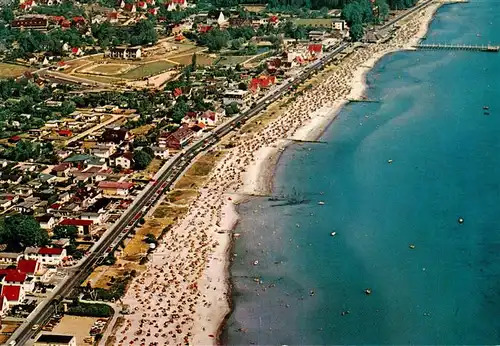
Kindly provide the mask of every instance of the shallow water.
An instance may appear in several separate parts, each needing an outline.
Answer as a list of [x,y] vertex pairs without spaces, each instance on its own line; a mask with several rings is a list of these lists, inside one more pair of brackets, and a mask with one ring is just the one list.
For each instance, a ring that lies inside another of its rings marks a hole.
[[[227,323],[224,338],[227,344],[488,344],[499,343],[500,321],[496,316],[500,308],[500,231],[499,226],[500,198],[500,53],[420,51],[394,53],[382,59],[367,76],[367,96],[381,102],[348,104],[321,138],[328,144],[293,145],[285,151],[278,165],[275,180],[275,194],[291,195],[295,191],[306,200],[296,206],[260,198],[240,206],[241,221],[236,231],[243,235],[236,243],[234,252],[238,254],[232,266],[234,311]],[[427,42],[483,44],[500,42],[500,21],[494,19],[500,12],[500,2],[489,0],[443,7],[439,10],[427,36]],[[490,115],[484,115],[483,105],[490,106]],[[373,290],[370,296],[364,294],[365,288]],[[462,216],[464,224],[456,222]]]

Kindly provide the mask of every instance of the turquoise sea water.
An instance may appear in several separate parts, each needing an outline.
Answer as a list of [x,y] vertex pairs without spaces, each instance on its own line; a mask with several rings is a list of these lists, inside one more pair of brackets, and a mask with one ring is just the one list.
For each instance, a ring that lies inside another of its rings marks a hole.
[[[500,116],[500,53],[421,51],[394,53],[382,59],[367,76],[369,98],[380,99],[381,103],[349,104],[321,137],[327,144],[293,145],[285,151],[278,165],[274,184],[275,194],[298,194],[306,200],[293,206],[263,198],[253,200],[240,207],[241,221],[236,231],[242,235],[233,249],[237,255],[231,268],[234,309],[227,323],[223,337],[226,344],[498,344],[500,340]],[[427,36],[427,42],[482,44],[500,43],[500,2],[491,0],[473,1],[469,4],[449,5],[439,10]],[[483,105],[490,106],[490,115],[484,115]],[[364,295],[365,288],[372,289],[372,295]],[[464,219],[463,225],[456,222],[460,216]]]

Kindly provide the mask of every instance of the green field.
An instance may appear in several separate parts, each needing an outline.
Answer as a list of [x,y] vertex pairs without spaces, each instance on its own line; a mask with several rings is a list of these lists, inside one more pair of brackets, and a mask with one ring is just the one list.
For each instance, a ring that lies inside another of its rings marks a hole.
[[140,79],[149,76],[153,75],[158,74],[175,66],[175,64],[162,60],[150,63],[138,66],[138,67],[129,71],[124,74],[120,75],[121,78],[132,79]]
[[[213,58],[205,54],[197,54],[197,64],[201,66],[212,65],[213,63],[217,58]],[[180,57],[172,58],[168,59],[182,65],[188,65],[192,63],[192,55],[187,55]]]
[[0,78],[13,78],[17,77],[21,75],[26,71],[30,70],[30,69],[24,66],[17,65],[13,64],[0,63]]
[[243,63],[245,61],[251,58],[253,56],[222,56],[220,60],[218,61],[217,65],[221,65],[232,66]]
[[301,26],[325,27],[331,27],[332,25],[332,19],[325,19],[320,18],[316,19],[294,19],[293,21],[296,25]]
[[127,65],[128,68],[128,65],[122,64],[102,64],[95,66],[89,71],[91,72],[98,73],[109,74],[111,75],[120,73]]

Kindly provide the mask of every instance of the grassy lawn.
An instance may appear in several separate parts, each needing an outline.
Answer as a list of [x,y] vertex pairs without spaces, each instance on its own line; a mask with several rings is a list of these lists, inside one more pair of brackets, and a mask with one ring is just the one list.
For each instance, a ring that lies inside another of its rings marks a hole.
[[240,64],[247,60],[251,58],[253,56],[222,56],[220,61],[216,64],[218,65],[222,65],[229,66]]
[[[212,65],[213,63],[217,58],[213,58],[209,56],[206,54],[197,54],[197,63],[198,65],[203,66]],[[192,55],[184,55],[186,56],[168,58],[170,60],[182,65],[188,65],[192,63]]]
[[165,71],[175,66],[175,65],[170,62],[165,61],[161,60],[141,65],[138,67],[129,71],[124,74],[120,75],[120,77],[128,79],[140,79],[149,76],[155,75]]
[[27,67],[13,64],[1,63],[0,64],[0,78],[13,78],[17,77],[21,75],[26,71],[32,70]]
[[307,26],[326,27],[330,27],[332,24],[332,19],[325,19],[321,18],[313,19],[304,19],[298,18],[300,19],[295,19],[293,20],[296,25],[303,26]]
[[153,234],[157,238],[159,237],[165,227],[171,225],[175,222],[173,218],[166,217],[164,218],[154,218],[147,219],[145,224],[138,229],[136,234],[127,244],[123,252],[123,260],[132,261],[137,261],[145,255],[149,248],[149,246],[144,240],[147,234]]
[[129,66],[128,64],[101,64],[95,66],[90,70],[89,71],[91,72],[109,74],[117,74],[125,68]]
[[95,81],[105,83],[115,83],[119,81],[120,81],[120,79],[111,77],[97,75],[87,74],[81,74],[75,73],[74,76],[86,79],[91,81]]
[[243,6],[247,11],[257,13],[263,12],[266,8],[266,6],[264,5],[259,5],[255,4],[257,5],[245,5]]
[[137,128],[135,128],[129,131],[134,135],[146,135],[150,129],[154,127],[154,126],[150,124],[146,124],[146,125],[141,126]]

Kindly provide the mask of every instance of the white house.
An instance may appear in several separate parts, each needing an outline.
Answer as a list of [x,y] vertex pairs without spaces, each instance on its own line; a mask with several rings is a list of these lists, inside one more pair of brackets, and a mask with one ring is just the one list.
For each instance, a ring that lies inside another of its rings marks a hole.
[[2,290],[1,292],[2,296],[6,299],[9,307],[13,305],[17,305],[22,303],[25,299],[25,292],[22,286],[14,285],[4,285],[6,286],[2,286]]
[[188,5],[187,0],[170,0],[166,3],[167,11],[174,11],[178,9],[184,9],[188,7]]
[[140,59],[141,57],[142,52],[141,47],[137,46],[133,47],[128,47],[118,46],[120,47],[115,47],[110,49],[106,54],[107,56],[111,58],[126,59]]
[[66,256],[66,249],[56,248],[41,247],[38,251],[36,258],[44,265],[49,266],[60,266],[63,262],[63,261]]
[[23,258],[18,261],[17,265],[17,269],[21,272],[27,273],[27,278],[31,278],[33,283],[38,282],[47,282],[50,277],[50,273],[47,268],[43,266],[38,259],[25,259]]
[[217,122],[218,120],[217,113],[213,111],[207,110],[200,115],[199,120],[201,122],[208,126],[214,126]]
[[164,147],[154,146],[152,149],[154,153],[154,156],[161,159],[167,159],[169,156],[169,151],[168,149]]
[[134,161],[132,152],[126,152],[124,153],[118,153],[114,155],[110,158],[110,165],[117,167],[120,167],[124,169],[130,169],[133,165]]
[[241,90],[237,89],[237,90],[226,90],[223,96],[223,101],[224,105],[228,105],[234,103],[232,102],[236,103],[241,106],[246,104],[250,98],[251,96],[249,91],[247,90]]

